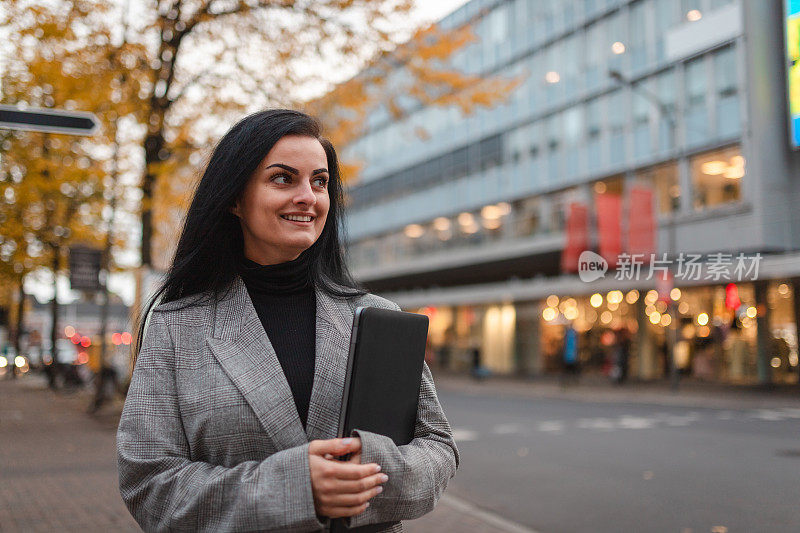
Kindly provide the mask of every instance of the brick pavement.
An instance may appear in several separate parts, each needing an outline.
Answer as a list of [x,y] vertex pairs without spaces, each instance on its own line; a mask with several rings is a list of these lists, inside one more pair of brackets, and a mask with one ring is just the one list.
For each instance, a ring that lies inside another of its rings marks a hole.
[[14,381],[7,379],[0,381],[0,513],[0,530],[12,532],[89,531],[140,531],[125,507],[118,493],[115,442],[115,421],[105,416],[94,418],[87,415],[88,397],[84,394],[55,393],[45,388],[45,382],[37,376],[25,376]]
[[[55,393],[47,389],[45,381],[39,376],[28,375],[16,380],[0,379],[0,532],[48,532],[53,531],[110,532],[140,531],[119,497],[117,481],[115,434],[121,403],[116,403],[91,416],[86,413],[90,398],[88,392]],[[420,519],[403,523],[407,532],[414,533],[465,531],[480,533],[522,532],[529,531],[457,498],[446,495],[433,512]]]

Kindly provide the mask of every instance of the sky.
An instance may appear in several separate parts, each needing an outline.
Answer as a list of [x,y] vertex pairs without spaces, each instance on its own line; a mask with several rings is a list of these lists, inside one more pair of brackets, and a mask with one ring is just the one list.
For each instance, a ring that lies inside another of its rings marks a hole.
[[431,22],[439,20],[454,11],[459,7],[467,3],[467,0],[417,0],[415,10],[419,20]]
[[[469,1],[467,0],[417,0],[415,9],[412,13],[412,20],[416,20],[420,24],[438,21]],[[51,301],[53,292],[52,285],[52,274],[42,272],[29,277],[26,281],[25,288],[26,292],[35,296],[39,302]],[[113,274],[109,280],[109,287],[111,291],[119,295],[127,305],[132,305],[134,301],[134,294],[135,290],[133,278],[133,273]],[[59,291],[59,302],[68,303],[79,298],[80,293],[70,290],[68,279],[60,276],[58,283]]]

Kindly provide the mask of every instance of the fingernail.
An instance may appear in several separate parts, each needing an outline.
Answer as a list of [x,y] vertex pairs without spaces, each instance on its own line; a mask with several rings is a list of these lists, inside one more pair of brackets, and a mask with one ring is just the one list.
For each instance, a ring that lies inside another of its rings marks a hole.
[[381,466],[376,464],[374,468],[375,473],[376,472],[379,472],[381,470]]
[[370,504],[368,501],[366,504],[366,507],[369,507],[370,505]]
[[377,494],[381,494],[379,493],[383,492],[383,488],[382,486],[378,486],[376,492]]
[[382,482],[384,482],[388,481],[388,475],[384,474],[383,473],[380,478]]
[[346,446],[351,444],[352,440],[351,438],[344,438],[341,443]]

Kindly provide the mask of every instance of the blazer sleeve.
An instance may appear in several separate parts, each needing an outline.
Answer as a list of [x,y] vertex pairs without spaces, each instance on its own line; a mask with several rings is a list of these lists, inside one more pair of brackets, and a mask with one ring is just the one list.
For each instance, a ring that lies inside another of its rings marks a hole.
[[307,444],[280,451],[261,461],[248,461],[229,468],[190,459],[190,449],[184,431],[178,406],[175,373],[175,347],[162,312],[155,311],[152,316],[135,368],[117,434],[118,467],[120,492],[129,510],[144,531],[212,531],[235,530],[298,531],[320,530],[323,526],[316,517],[311,487]]
[[381,465],[381,470],[390,477],[384,485],[384,491],[370,500],[370,505],[363,513],[345,520],[350,528],[370,524],[415,519],[433,510],[459,465],[459,453],[452,435],[452,431],[437,397],[431,372],[427,365],[423,363],[418,410],[413,440],[409,444],[397,446],[391,438],[355,428],[351,434],[362,439],[361,462],[365,464],[373,462]]

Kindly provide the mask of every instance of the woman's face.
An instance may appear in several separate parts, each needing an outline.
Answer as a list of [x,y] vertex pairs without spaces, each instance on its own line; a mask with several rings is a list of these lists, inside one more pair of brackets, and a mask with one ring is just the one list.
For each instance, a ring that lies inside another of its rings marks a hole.
[[295,259],[318,239],[324,227],[330,205],[328,190],[329,177],[326,154],[320,142],[315,137],[288,135],[280,139],[273,147],[252,175],[235,206],[230,211],[240,218],[243,235],[244,256],[262,265],[284,262]]

